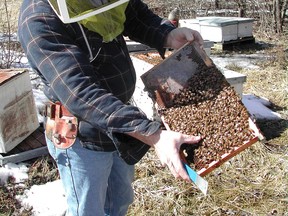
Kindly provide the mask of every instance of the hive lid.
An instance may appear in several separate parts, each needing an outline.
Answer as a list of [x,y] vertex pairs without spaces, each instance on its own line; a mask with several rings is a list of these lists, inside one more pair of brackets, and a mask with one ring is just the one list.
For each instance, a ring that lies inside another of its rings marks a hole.
[[200,25],[217,26],[224,26],[233,25],[237,25],[239,21],[240,20],[229,17],[201,17],[199,20]]
[[179,22],[184,23],[188,23],[199,24],[199,19],[181,19],[183,20],[179,20]]
[[18,76],[28,71],[25,69],[1,69],[0,72],[0,86],[12,79],[13,77]]
[[239,23],[237,24],[252,22],[253,23],[255,19],[254,18],[250,18],[238,17],[227,17],[237,21]]
[[150,97],[160,106],[165,107],[170,107],[172,99],[174,95],[179,93],[181,89],[187,86],[187,81],[199,70],[198,66],[201,64],[210,67],[214,65],[212,61],[206,54],[204,50],[200,48],[197,44],[193,43],[186,43],[183,47],[173,53],[162,62],[151,69],[142,75],[141,78]]

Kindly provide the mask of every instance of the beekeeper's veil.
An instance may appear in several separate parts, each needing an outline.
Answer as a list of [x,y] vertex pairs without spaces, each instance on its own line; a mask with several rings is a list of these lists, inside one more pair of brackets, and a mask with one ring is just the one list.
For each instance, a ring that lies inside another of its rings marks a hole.
[[105,43],[111,41],[123,32],[125,19],[125,10],[128,4],[128,0],[48,0],[50,4],[54,10],[61,20],[65,23],[69,23],[78,22],[90,30],[96,32],[102,36]]

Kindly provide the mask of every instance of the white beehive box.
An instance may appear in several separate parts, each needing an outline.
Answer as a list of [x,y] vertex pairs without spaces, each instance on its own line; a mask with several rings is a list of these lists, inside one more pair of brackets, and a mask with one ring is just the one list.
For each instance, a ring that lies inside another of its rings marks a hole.
[[204,40],[223,43],[227,41],[230,41],[253,36],[253,26],[254,18],[228,17],[217,17],[211,16],[213,17],[198,17],[194,19],[185,19],[179,20],[180,27],[187,27],[198,31],[202,36]]
[[222,69],[221,71],[231,86],[233,86],[234,89],[237,94],[242,98],[243,90],[243,85],[246,81],[246,75],[242,74],[239,73],[231,70],[226,69]]
[[7,153],[20,143],[39,127],[38,117],[32,90],[29,73],[27,70],[22,69],[8,69],[4,70],[0,70],[0,102],[0,153]]
[[238,22],[237,20],[229,19],[225,17],[203,17],[199,20],[200,26],[200,32],[204,40],[210,40],[210,41],[223,43],[226,41],[237,40],[238,38]]
[[254,19],[252,18],[238,18],[238,38],[252,37],[253,35],[253,25]]
[[206,54],[209,56],[211,55],[211,48],[214,46],[214,42],[212,41],[204,40],[204,43],[203,48]]
[[199,32],[200,34],[200,28],[199,19],[181,19],[183,20],[179,20],[179,26],[181,27],[185,27],[190,28]]
[[[196,19],[183,19],[179,20],[179,26],[181,27],[185,27],[198,31],[201,35],[201,30],[199,21],[201,20],[194,18]],[[205,40],[204,38],[204,49],[207,55],[210,56],[211,52],[211,47],[213,47],[214,43],[213,41]]]

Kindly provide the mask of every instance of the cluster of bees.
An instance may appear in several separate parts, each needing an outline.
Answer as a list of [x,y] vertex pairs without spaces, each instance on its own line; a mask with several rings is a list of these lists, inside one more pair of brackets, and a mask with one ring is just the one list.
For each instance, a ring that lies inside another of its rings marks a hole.
[[164,122],[169,126],[171,130],[191,135],[199,135],[203,138],[198,145],[190,145],[186,144],[182,145],[187,161],[197,170],[208,167],[211,162],[219,160],[223,154],[232,152],[237,147],[241,146],[246,141],[253,139],[253,132],[249,126],[249,115],[239,96],[234,89],[227,81],[223,74],[214,66],[209,68],[205,65],[199,65],[197,72],[188,81],[187,86],[183,88],[180,92],[173,97],[172,104],[169,108],[162,108],[158,110],[160,115],[164,118]]

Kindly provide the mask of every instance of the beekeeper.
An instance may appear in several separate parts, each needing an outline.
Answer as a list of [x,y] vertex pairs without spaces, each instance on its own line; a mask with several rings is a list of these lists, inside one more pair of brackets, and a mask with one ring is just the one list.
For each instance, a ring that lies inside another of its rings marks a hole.
[[159,122],[150,120],[136,107],[128,103],[135,89],[136,75],[123,36],[127,36],[131,39],[148,45],[157,49],[162,56],[166,48],[178,49],[188,41],[194,41],[201,46],[204,42],[198,32],[187,28],[176,28],[156,15],[140,0],[24,0],[20,11],[18,35],[31,67],[42,79],[44,86],[43,91],[50,101],[46,108],[46,121],[45,125],[47,145],[51,156],[56,160],[67,198],[67,207],[66,215],[91,215],[95,216],[110,215],[124,216],[133,200],[133,191],[131,185],[134,174],[134,165],[143,157],[150,147],[154,148],[162,164],[167,166],[175,178],[180,178],[186,181],[190,180],[182,165],[179,155],[179,150],[182,143],[197,143],[201,138],[170,131],[162,130]]

